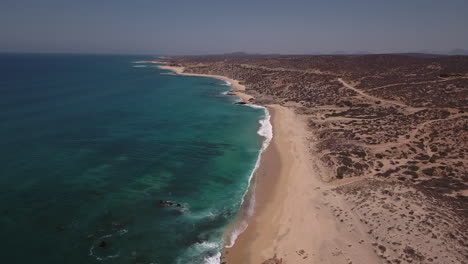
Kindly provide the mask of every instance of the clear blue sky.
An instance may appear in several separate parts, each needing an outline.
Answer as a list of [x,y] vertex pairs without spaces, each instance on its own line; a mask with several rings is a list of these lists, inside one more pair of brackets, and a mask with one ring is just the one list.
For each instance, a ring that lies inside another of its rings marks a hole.
[[304,53],[346,51],[394,52],[417,51],[447,51],[457,48],[468,49],[468,0],[383,0],[303,1],[289,0],[277,1],[233,0],[229,1],[217,0],[108,0],[0,0],[0,51],[15,52],[67,52],[172,54],[198,54],[231,52],[238,51],[268,53]]

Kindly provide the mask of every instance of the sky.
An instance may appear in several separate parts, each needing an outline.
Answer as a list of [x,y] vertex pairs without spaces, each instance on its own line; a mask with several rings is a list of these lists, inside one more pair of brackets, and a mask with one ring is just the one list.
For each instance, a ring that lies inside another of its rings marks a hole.
[[391,0],[345,0],[341,1],[257,0],[174,0],[39,0],[0,0],[0,52],[121,53],[130,54],[185,55],[229,53],[234,52],[296,54],[348,52],[369,52],[373,53],[449,51],[455,49],[468,49],[468,0]]

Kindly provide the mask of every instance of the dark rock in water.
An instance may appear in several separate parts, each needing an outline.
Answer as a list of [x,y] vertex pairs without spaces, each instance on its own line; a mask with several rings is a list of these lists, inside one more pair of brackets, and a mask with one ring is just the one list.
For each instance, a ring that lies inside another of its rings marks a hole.
[[[159,206],[162,207],[175,207],[181,209],[185,207],[182,204],[165,200],[159,200]],[[184,211],[180,210],[175,211],[179,214],[184,213],[182,212]]]
[[107,242],[103,241],[102,240],[99,244],[99,247],[103,248],[107,247]]
[[160,199],[159,204],[160,206],[164,207],[168,207],[173,206],[173,203],[169,201],[161,200]]
[[236,95],[234,92],[230,91],[226,94],[229,95]]
[[236,102],[235,104],[241,105],[245,105],[247,103],[243,102]]

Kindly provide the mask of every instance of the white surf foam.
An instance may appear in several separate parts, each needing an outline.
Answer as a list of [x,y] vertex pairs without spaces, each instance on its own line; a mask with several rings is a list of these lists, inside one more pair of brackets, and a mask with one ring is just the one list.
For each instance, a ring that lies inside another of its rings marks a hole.
[[185,217],[196,220],[207,219],[212,219],[216,218],[217,215],[219,215],[219,212],[215,211],[209,211],[209,210],[201,212],[196,213],[192,213],[188,208],[184,213]]
[[221,85],[228,86],[232,86],[232,83],[226,80],[222,80],[226,82],[223,84]]
[[221,256],[220,249],[221,251],[221,242],[206,241],[194,244],[189,247],[181,257],[180,255],[174,263],[181,264],[201,264],[199,263],[208,264],[220,264]]
[[135,65],[131,67],[140,68],[144,68],[148,66],[145,65]]
[[196,247],[202,250],[203,251],[205,251],[211,249],[216,249],[220,246],[217,243],[205,241],[205,242],[195,244],[195,248]]
[[[220,85],[227,86],[231,87],[232,85],[232,83],[226,80],[222,80],[226,83]],[[226,95],[232,90],[230,89],[222,92],[221,93],[222,95]]]
[[[265,138],[263,142],[262,147],[257,158],[254,168],[251,173],[249,179],[248,187],[242,198],[241,206],[246,209],[246,216],[241,219],[239,223],[235,223],[238,225],[229,233],[229,244],[224,247],[231,248],[234,244],[237,238],[241,233],[245,231],[248,226],[248,220],[253,214],[255,210],[255,185],[251,185],[251,181],[255,172],[260,164],[261,156],[270,143],[273,136],[273,129],[270,121],[271,117],[268,111],[265,107],[257,105],[246,105],[255,108],[259,108],[264,109],[265,115],[263,119],[259,121],[260,127],[257,133],[261,136]],[[250,196],[250,200],[246,201],[244,200],[247,195],[250,188],[252,191],[252,195]]]
[[[115,254],[112,255],[102,256],[103,257],[95,255],[94,251],[96,244],[97,243],[93,243],[89,250],[89,256],[91,256],[95,258],[96,260],[101,261],[108,259],[118,258],[120,255],[120,251]],[[117,234],[117,235],[122,236],[129,232],[128,231],[127,229],[120,229],[122,230],[118,230],[116,233],[104,235],[98,238],[100,240],[111,237]]]
[[261,125],[258,131],[256,132],[261,136],[265,138],[265,139],[262,145],[262,149],[261,152],[262,152],[267,148],[270,143],[273,136],[273,130],[272,125],[270,121],[271,117],[267,109],[264,107],[256,105],[247,105],[250,107],[256,108],[260,108],[264,109],[265,113],[265,118],[259,121],[260,125]]
[[221,261],[221,253],[218,252],[217,254],[211,257],[208,257],[204,259],[204,264],[219,264]]
[[[218,243],[210,242],[201,242],[203,243],[198,243],[194,246],[196,247],[198,251],[202,252],[206,252],[210,250],[219,250],[220,245]],[[207,257],[204,258],[203,263],[206,264],[219,264],[220,262],[221,257],[221,253],[218,251],[215,255]]]
[[[265,113],[265,117],[259,121],[260,127],[257,133],[261,136],[265,138],[263,142],[262,147],[257,158],[254,168],[251,173],[249,177],[248,183],[248,187],[242,198],[241,207],[245,208],[247,215],[236,224],[237,226],[230,232],[229,237],[229,244],[224,247],[231,248],[234,244],[237,238],[241,233],[245,231],[248,226],[248,219],[253,215],[255,208],[255,185],[251,186],[251,181],[255,172],[260,164],[261,155],[270,143],[273,136],[273,131],[272,126],[270,120],[271,117],[266,107],[261,106],[252,104],[247,104],[246,106],[259,109],[263,109]],[[245,197],[247,196],[249,189],[252,189],[252,194],[249,201],[245,201]],[[232,86],[232,83],[226,80],[225,81],[227,86]],[[239,97],[236,101],[239,102],[244,101]],[[226,91],[225,94],[226,94],[230,91]]]
[[[265,115],[263,119],[259,120],[260,127],[256,133],[264,138],[261,149],[259,152],[255,165],[248,179],[248,186],[243,196],[242,195],[241,207],[246,208],[247,216],[241,220],[243,222],[237,224],[236,228],[229,233],[229,244],[224,246],[227,248],[231,248],[234,244],[237,238],[248,226],[248,219],[253,215],[255,208],[255,186],[251,186],[253,176],[260,164],[261,156],[271,142],[273,135],[273,129],[270,121],[271,117],[266,107],[251,104],[247,104],[246,106],[264,110]],[[221,253],[219,252],[221,244],[212,242],[203,242],[194,245],[197,251],[218,250],[218,251],[215,255],[205,258],[203,262],[205,264],[221,264]],[[216,214],[210,211],[197,215],[191,215],[191,217],[200,218],[204,218],[206,217],[213,218]],[[246,202],[245,198],[251,188],[252,194]],[[167,73],[161,73],[159,74],[172,75],[178,75],[172,71]],[[225,86],[232,86],[231,82],[225,80]],[[227,94],[230,90],[223,92],[223,94]],[[242,101],[242,99],[238,97],[238,101]]]
[[[252,179],[255,172],[259,166],[261,157],[262,154],[271,142],[273,135],[273,130],[270,121],[271,117],[267,109],[264,107],[256,105],[247,105],[247,106],[259,109],[263,109],[265,114],[264,118],[259,121],[260,126],[257,133],[264,138],[261,149],[259,152],[255,165],[248,179],[248,187],[242,198],[241,205],[246,211],[246,217],[242,218],[240,223],[236,223],[236,227],[229,233],[229,244],[224,246],[227,248],[231,248],[234,244],[237,238],[248,226],[248,219],[253,215],[255,208],[255,197],[254,193],[255,187],[252,183]],[[217,252],[214,256],[204,257],[203,264],[221,264],[221,243],[211,242],[205,241],[207,242],[198,243],[192,246],[192,250],[196,252],[206,252],[212,250],[216,250]],[[199,218],[214,217],[217,213],[209,211],[190,216],[192,217]],[[247,201],[246,197],[250,189],[252,190],[252,194]]]

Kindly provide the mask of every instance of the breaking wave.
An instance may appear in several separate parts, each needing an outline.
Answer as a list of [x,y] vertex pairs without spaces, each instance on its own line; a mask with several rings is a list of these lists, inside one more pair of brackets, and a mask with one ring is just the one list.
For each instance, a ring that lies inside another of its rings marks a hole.
[[[237,238],[241,233],[245,231],[248,226],[248,219],[253,215],[255,207],[255,185],[251,185],[252,183],[251,181],[258,167],[259,167],[262,153],[264,152],[270,143],[273,136],[273,129],[270,121],[271,117],[266,107],[255,105],[246,105],[249,107],[264,109],[265,113],[265,117],[259,121],[260,127],[257,133],[261,136],[265,138],[263,142],[262,147],[259,153],[255,166],[250,175],[249,180],[249,184],[247,189],[243,196],[241,206],[245,209],[246,215],[240,219],[234,228],[228,235],[229,242],[226,246],[226,248],[231,248],[234,244]],[[253,192],[246,201],[249,189]]]

